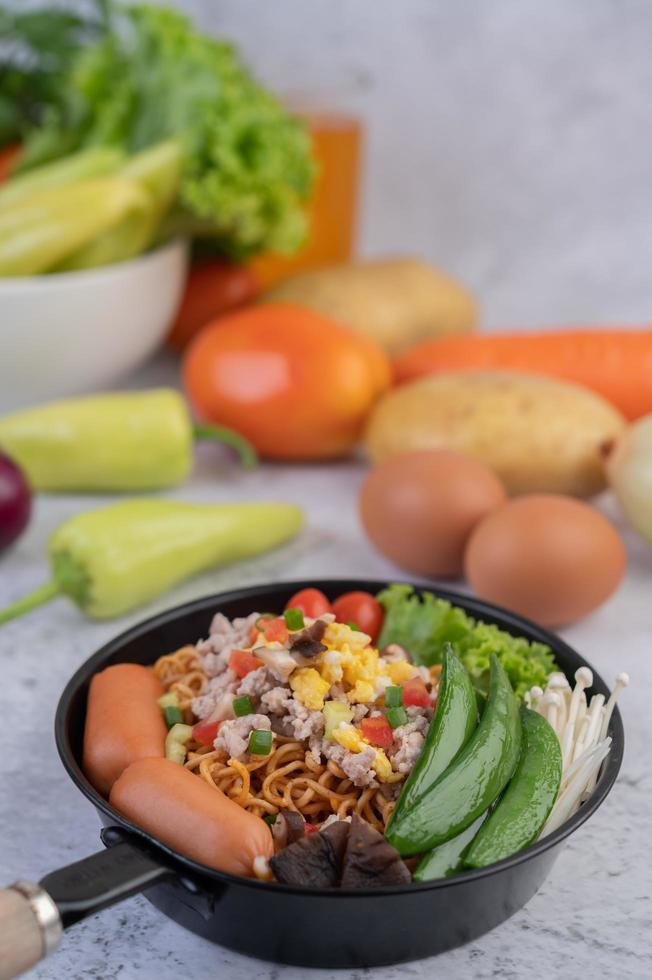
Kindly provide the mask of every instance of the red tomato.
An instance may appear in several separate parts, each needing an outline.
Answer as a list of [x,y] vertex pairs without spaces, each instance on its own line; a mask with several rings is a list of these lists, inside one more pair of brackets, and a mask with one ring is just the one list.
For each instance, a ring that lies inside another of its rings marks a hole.
[[308,835],[317,832],[318,828],[314,825],[308,822],[305,822],[304,827],[304,835]]
[[414,677],[403,684],[403,705],[408,706],[429,707],[432,703],[425,684],[422,678],[418,677]]
[[381,606],[371,594],[363,591],[355,591],[344,594],[334,601],[332,609],[337,621],[341,623],[353,622],[364,632],[371,636],[372,642],[376,641],[381,629],[384,617],[384,612]]
[[393,738],[392,730],[385,716],[380,716],[362,719],[360,725],[363,735],[371,744],[383,748],[387,748],[391,745]]
[[287,642],[289,636],[289,632],[283,618],[279,618],[270,621],[269,625],[265,627],[264,632],[265,640],[269,642],[277,642],[283,644]]
[[168,344],[178,350],[183,349],[208,322],[245,304],[253,301],[258,291],[258,284],[255,276],[249,267],[233,263],[223,259],[201,260],[191,267],[180,307],[175,321],[167,338]]
[[262,662],[249,651],[245,650],[233,650],[229,659],[229,668],[236,674],[238,678],[243,678],[249,673],[257,669],[262,666]]
[[331,604],[327,598],[320,590],[312,588],[307,588],[300,591],[293,595],[286,605],[286,609],[293,608],[297,608],[301,610],[306,617],[315,618],[323,614],[332,612]]
[[211,722],[209,721],[204,721],[198,723],[193,726],[192,733],[193,738],[205,745],[212,745],[215,739],[221,723],[220,721]]
[[0,183],[6,180],[9,176],[13,167],[16,162],[21,150],[20,144],[11,144],[0,148]]

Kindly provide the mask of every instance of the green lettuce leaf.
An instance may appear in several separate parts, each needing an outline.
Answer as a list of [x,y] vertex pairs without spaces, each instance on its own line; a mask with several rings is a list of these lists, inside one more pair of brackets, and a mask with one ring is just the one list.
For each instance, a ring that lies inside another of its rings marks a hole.
[[547,677],[557,668],[550,648],[543,644],[529,641],[522,637],[515,637],[493,625],[472,618],[462,609],[428,592],[416,593],[411,586],[404,584],[392,584],[377,596],[385,611],[385,618],[379,640],[379,647],[392,643],[398,643],[409,651],[416,663],[428,666],[441,662],[444,645],[450,642],[470,673],[476,688],[485,693],[488,687],[490,653],[495,653],[505,670],[517,696],[522,697],[529,688],[535,685],[545,687]]
[[311,188],[314,168],[307,129],[252,77],[231,45],[199,33],[184,15],[166,7],[108,2],[108,32],[76,54],[61,89],[64,94],[46,108],[40,125],[31,133],[21,159],[21,168],[29,168],[88,146],[111,146],[132,155],[166,141],[177,140],[183,156],[180,178],[167,232],[210,237],[219,251],[240,258],[266,250],[289,253],[301,244],[306,234],[306,217],[303,205]]

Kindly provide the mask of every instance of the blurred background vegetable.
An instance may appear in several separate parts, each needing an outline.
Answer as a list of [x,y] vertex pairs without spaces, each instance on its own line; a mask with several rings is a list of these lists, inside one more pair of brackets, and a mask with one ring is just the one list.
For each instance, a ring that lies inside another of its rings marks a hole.
[[[57,75],[56,85],[44,88],[35,124],[26,126],[23,148],[16,166],[18,174],[70,157],[78,160],[80,151],[107,147],[128,157],[140,154],[138,165],[127,161],[116,171],[145,187],[152,198],[141,223],[125,217],[125,226],[107,242],[95,244],[90,256],[72,258],[69,269],[126,259],[148,247],[154,240],[179,235],[206,238],[216,253],[242,258],[266,250],[291,252],[303,241],[306,231],[305,205],[314,175],[309,138],[304,125],[251,77],[230,45],[200,34],[184,16],[172,10],[144,4],[125,5],[105,0],[100,29],[81,46],[73,47]],[[28,274],[52,268],[80,247],[75,242],[64,256],[55,255],[51,263],[8,267],[4,274]],[[39,12],[42,29],[57,14],[46,8]],[[142,151],[152,151],[158,169],[145,167]],[[76,191],[74,179],[62,183],[62,199]],[[11,180],[5,185],[5,194],[11,193]],[[68,210],[75,210],[73,197]]]
[[0,450],[0,553],[10,546],[20,535],[28,524],[31,512],[31,491],[24,474],[17,464],[8,456]]
[[20,141],[29,130],[43,120],[46,114],[65,100],[64,92],[68,72],[73,61],[86,43],[90,43],[102,37],[107,31],[107,4],[102,0],[79,0],[73,8],[51,7],[25,9],[25,4],[0,4],[0,146]]
[[403,351],[425,337],[469,331],[474,327],[477,315],[474,299],[462,285],[427,263],[414,258],[369,260],[364,262],[335,265],[302,273],[286,280],[266,294],[266,300],[294,303],[308,307],[376,341],[390,353]]
[[195,338],[183,360],[184,387],[199,418],[236,429],[252,442],[261,455],[274,459],[327,459],[347,454],[355,445],[371,407],[390,382],[390,363],[379,345],[310,310],[279,303],[256,306],[219,319]]
[[648,415],[627,428],[614,442],[605,444],[606,471],[610,486],[614,491],[625,516],[634,529],[646,540],[652,544],[652,415]]
[[541,492],[564,493],[583,497],[598,493],[605,485],[601,448],[605,442],[618,436],[624,428],[624,420],[615,408],[594,392],[566,381],[512,372],[486,371],[448,373],[412,381],[386,394],[371,413],[365,433],[367,453],[375,463],[403,451],[422,449],[448,449],[473,455],[495,472],[510,494]]
[[209,424],[194,425],[183,397],[174,389],[152,389],[147,391],[102,394],[40,406],[0,418],[0,441],[20,463],[35,489],[48,491],[113,492],[162,489],[179,484],[187,478],[192,468],[194,443],[198,440],[211,440],[233,448],[244,466],[256,466],[256,454],[252,446],[234,431]]
[[556,330],[543,333],[496,334],[467,337],[448,337],[420,344],[398,357],[395,362],[395,375],[399,382],[438,372],[485,369],[505,369],[543,374],[566,379],[594,390],[618,408],[626,418],[633,419],[652,411],[652,331],[648,329],[633,330],[611,328],[572,330]]
[[167,340],[171,347],[182,350],[204,326],[214,319],[251,302],[258,292],[258,281],[251,267],[221,259],[204,260],[195,263],[190,270],[180,307]]
[[290,105],[307,126],[316,173],[307,209],[309,229],[305,242],[293,255],[264,254],[251,260],[252,269],[263,288],[268,288],[300,271],[347,261],[354,255],[360,179],[360,168],[363,145],[363,130],[359,119],[347,113],[311,109],[291,100]]

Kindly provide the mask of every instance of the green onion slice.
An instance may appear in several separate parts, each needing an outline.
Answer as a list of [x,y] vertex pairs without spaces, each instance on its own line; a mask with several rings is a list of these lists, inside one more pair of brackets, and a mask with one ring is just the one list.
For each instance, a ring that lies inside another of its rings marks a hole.
[[270,753],[272,745],[272,732],[268,730],[254,730],[250,733],[248,746],[249,752],[254,755],[264,756]]
[[403,702],[403,688],[400,686],[390,686],[385,689],[384,699],[386,708],[394,708],[402,706]]
[[232,702],[233,711],[236,717],[242,717],[253,713],[253,707],[249,696],[246,695],[235,698]]
[[401,706],[397,707],[391,707],[387,712],[387,719],[392,729],[395,729],[406,724],[408,721],[408,716],[404,707]]
[[172,705],[164,708],[164,716],[168,728],[172,728],[175,724],[183,723],[183,713],[179,707]]
[[291,631],[296,631],[304,628],[305,624],[304,617],[302,610],[298,608],[288,608],[283,614],[286,626]]

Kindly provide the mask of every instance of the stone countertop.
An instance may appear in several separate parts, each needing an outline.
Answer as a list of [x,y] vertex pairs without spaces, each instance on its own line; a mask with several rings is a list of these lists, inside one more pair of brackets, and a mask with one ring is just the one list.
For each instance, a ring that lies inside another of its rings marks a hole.
[[[193,598],[237,586],[279,579],[348,576],[395,577],[400,573],[371,550],[357,523],[355,501],[364,468],[355,462],[328,466],[268,466],[247,474],[220,461],[213,447],[202,448],[193,480],[173,496],[198,501],[273,497],[295,501],[306,509],[307,527],[299,539],[275,553],[202,576],[174,590],[147,609],[110,623],[89,623],[65,598],[1,629],[0,651],[5,699],[5,749],[0,756],[0,867],[6,884],[21,876],[32,880],[98,849],[98,823],[94,810],[67,779],[55,751],[52,730],[56,702],[69,675],[102,643],[145,616]],[[374,971],[374,977],[427,977],[434,973],[453,978],[515,978],[536,976],[559,977],[643,978],[652,975],[652,870],[649,855],[649,817],[652,801],[652,779],[649,766],[650,712],[644,696],[652,688],[651,626],[652,551],[626,531],[631,566],[619,594],[594,615],[563,632],[566,639],[594,664],[610,684],[617,671],[628,670],[633,681],[621,700],[627,739],[626,755],[618,785],[601,809],[569,842],[540,892],[513,918],[476,942],[437,958]],[[139,896],[82,923],[66,933],[60,950],[31,975],[50,980],[120,980],[228,977],[237,980],[296,980],[312,971],[319,978],[332,973],[281,967],[246,958],[195,937],[161,915]],[[47,574],[43,553],[47,535],[65,518],[104,499],[41,496],[29,529],[14,549],[0,560],[0,603],[6,603],[39,585]],[[366,971],[332,971],[333,976],[361,977]],[[613,516],[610,500],[603,507]]]

